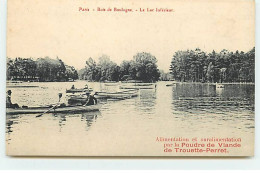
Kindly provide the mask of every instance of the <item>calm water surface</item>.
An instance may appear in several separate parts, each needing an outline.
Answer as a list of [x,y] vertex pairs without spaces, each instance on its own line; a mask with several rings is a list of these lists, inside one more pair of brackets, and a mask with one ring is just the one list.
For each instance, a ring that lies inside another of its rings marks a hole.
[[[75,114],[44,114],[41,118],[36,118],[35,115],[8,115],[6,118],[6,136],[7,152],[10,154],[15,153],[19,155],[27,154],[32,155],[129,155],[158,155],[162,150],[161,145],[155,142],[156,137],[241,137],[245,143],[252,143],[254,138],[254,85],[236,84],[228,84],[223,88],[217,89],[215,85],[207,84],[178,83],[174,86],[166,87],[167,82],[158,82],[156,89],[146,89],[140,90],[138,97],[119,101],[105,100],[98,100],[102,106],[100,111],[96,112]],[[73,84],[78,88],[82,87],[87,83],[83,81],[76,82],[44,83],[26,83],[14,84],[8,89],[12,89],[12,102],[21,105],[26,105],[35,106],[53,104],[58,102],[58,93],[63,92],[62,102],[67,100],[65,91]],[[88,83],[88,85],[98,91],[103,90],[114,91],[118,90],[119,86],[106,86],[100,83]],[[29,86],[33,87],[16,87],[19,86]]]

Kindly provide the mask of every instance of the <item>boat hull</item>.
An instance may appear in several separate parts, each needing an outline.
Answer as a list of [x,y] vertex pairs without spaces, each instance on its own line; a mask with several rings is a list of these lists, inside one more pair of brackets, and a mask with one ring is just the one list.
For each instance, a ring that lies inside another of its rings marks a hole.
[[153,86],[121,86],[120,89],[155,89],[155,87]]
[[58,107],[54,109],[49,110],[50,108],[51,107],[40,107],[22,108],[16,108],[18,109],[8,108],[6,109],[6,113],[7,115],[24,114],[38,114],[46,112],[49,109],[48,113],[71,113],[82,112],[86,112],[99,111],[100,107],[100,105],[91,105],[87,106],[74,106]]
[[66,90],[66,93],[76,93],[89,91],[90,92],[94,90],[91,88],[87,89],[70,89]]
[[175,86],[177,84],[173,83],[175,84],[166,84],[166,86]]

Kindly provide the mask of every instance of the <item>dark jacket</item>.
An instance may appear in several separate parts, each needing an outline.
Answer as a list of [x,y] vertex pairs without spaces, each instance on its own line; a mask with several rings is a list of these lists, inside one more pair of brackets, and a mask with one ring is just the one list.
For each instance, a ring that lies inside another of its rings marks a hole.
[[93,105],[97,104],[97,100],[94,96],[90,95],[89,96],[86,103],[88,103],[85,105]]
[[6,108],[11,108],[12,107],[11,96],[9,95],[7,95],[6,100]]

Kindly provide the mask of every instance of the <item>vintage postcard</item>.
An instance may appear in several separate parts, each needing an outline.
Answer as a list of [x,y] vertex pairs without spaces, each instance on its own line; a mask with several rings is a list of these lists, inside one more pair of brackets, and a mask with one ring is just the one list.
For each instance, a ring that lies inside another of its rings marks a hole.
[[143,0],[8,0],[7,28],[6,117],[6,154],[10,156],[250,156],[254,156],[255,114],[255,1],[249,0]]

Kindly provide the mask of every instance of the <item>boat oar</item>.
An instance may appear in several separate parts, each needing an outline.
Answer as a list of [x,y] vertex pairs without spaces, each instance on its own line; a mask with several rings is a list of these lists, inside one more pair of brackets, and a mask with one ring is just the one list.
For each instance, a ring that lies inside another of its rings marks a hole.
[[59,103],[55,105],[46,111],[41,114],[36,116],[36,117],[40,117],[44,114],[48,112],[57,106],[58,106]]
[[38,117],[40,117],[44,114],[48,112],[56,107],[60,104],[60,100],[62,96],[62,93],[59,93],[59,103],[58,103],[49,109],[39,115],[35,116]]

